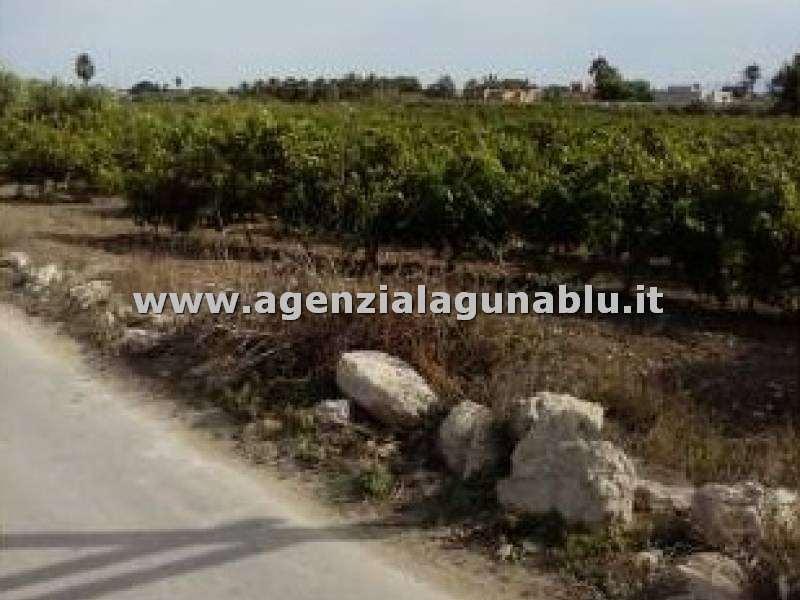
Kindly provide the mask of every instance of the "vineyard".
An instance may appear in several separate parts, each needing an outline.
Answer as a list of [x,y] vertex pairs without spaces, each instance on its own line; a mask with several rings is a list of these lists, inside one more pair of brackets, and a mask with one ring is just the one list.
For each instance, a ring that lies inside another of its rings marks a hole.
[[800,284],[800,123],[790,118],[690,116],[639,110],[607,112],[586,108],[547,106],[528,108],[455,104],[343,104],[294,105],[240,101],[213,104],[121,103],[88,88],[36,94],[7,109],[0,122],[0,175],[10,181],[48,186],[54,183],[85,191],[123,194],[136,223],[180,231],[262,217],[275,218],[282,226],[310,234],[334,234],[366,249],[369,255],[386,246],[432,247],[455,256],[501,257],[511,249],[542,255],[559,252],[619,263],[630,279],[655,264],[665,265],[674,281],[724,300],[734,294],[785,307],[796,301]]

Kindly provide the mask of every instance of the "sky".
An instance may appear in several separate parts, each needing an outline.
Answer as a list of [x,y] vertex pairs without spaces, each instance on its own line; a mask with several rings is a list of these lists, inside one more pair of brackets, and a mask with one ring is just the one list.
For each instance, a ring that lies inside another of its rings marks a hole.
[[276,76],[332,77],[349,72],[418,75],[426,83],[447,72],[459,82],[490,73],[511,77],[528,77],[540,84],[563,83],[584,78],[591,59],[604,54],[626,77],[650,79],[656,86],[697,82],[711,88],[736,80],[745,65],[757,62],[768,76],[800,49],[800,0],[221,0],[0,0],[0,63],[24,76],[75,81],[73,62],[78,52],[89,52],[97,67],[96,83],[123,88],[143,79],[169,83],[181,75],[185,86],[200,85],[224,88],[246,80]]

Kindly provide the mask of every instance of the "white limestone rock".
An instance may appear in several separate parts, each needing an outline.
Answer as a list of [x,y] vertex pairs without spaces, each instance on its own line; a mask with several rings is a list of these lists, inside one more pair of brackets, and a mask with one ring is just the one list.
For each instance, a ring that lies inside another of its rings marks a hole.
[[449,469],[464,479],[488,470],[497,462],[499,454],[492,411],[486,407],[471,401],[465,401],[454,407],[439,428],[439,448]]
[[690,555],[684,559],[676,566],[677,584],[681,591],[668,597],[668,600],[747,600],[747,578],[742,568],[733,559],[717,553],[704,552]]
[[600,439],[604,421],[604,410],[601,405],[581,400],[570,395],[542,392],[533,397],[508,400],[499,403],[496,409],[498,419],[508,425],[508,429],[514,441],[520,440],[530,431],[534,429],[551,439],[580,439],[595,440]]
[[29,256],[25,253],[16,251],[4,254],[0,259],[0,268],[9,268],[16,272],[21,272],[27,270],[30,266],[31,262]]
[[93,306],[104,302],[108,302],[111,296],[112,290],[111,282],[104,280],[93,280],[76,285],[70,288],[69,294],[73,301],[83,310],[87,310]]
[[630,523],[633,518],[633,501],[636,476],[634,463],[623,451],[609,442],[580,440],[561,441],[545,440],[532,430],[518,445],[512,457],[512,476],[499,482],[497,486],[498,499],[503,506],[518,512],[537,514],[558,511],[568,522],[592,525],[613,522]]
[[30,268],[24,273],[23,282],[27,291],[33,294],[40,294],[45,292],[51,287],[60,282],[64,279],[64,272],[55,264],[48,264],[38,268]]
[[379,351],[357,351],[343,354],[339,361],[337,369],[337,383],[344,394],[349,397],[378,420],[391,427],[408,428],[419,426],[430,411],[439,405],[439,400],[426,381],[410,365],[399,359]]
[[688,485],[670,485],[651,480],[642,479],[637,482],[635,490],[635,510],[639,512],[657,514],[686,514],[690,512],[694,500],[695,488]]
[[347,399],[331,399],[321,401],[315,408],[315,413],[317,420],[321,425],[328,426],[344,426],[349,424],[351,420],[351,401]]
[[149,330],[132,328],[126,328],[123,332],[121,338],[118,343],[119,348],[133,355],[140,354],[146,354],[154,349],[162,340],[163,334]]
[[797,494],[785,489],[770,489],[753,482],[733,485],[708,484],[698,489],[694,497],[691,516],[694,525],[708,543],[719,548],[729,548],[755,545],[765,538],[767,526],[771,524],[781,527],[792,527],[799,517],[798,508],[799,499]]

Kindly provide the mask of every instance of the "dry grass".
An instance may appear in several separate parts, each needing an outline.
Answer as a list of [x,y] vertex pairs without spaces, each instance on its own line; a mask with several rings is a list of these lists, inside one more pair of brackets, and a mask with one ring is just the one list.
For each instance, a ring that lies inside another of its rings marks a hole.
[[796,509],[797,518],[793,521],[780,520],[772,518],[767,518],[765,539],[757,550],[750,567],[750,579],[752,583],[754,595],[758,600],[767,600],[773,598],[784,598],[788,600],[797,600],[800,596],[800,505]]
[[[798,412],[798,342],[790,324],[771,317],[745,318],[680,313],[638,322],[558,317],[483,316],[465,324],[452,318],[405,316],[308,316],[291,323],[274,318],[235,316],[228,323],[240,330],[259,332],[272,348],[280,349],[281,361],[259,366],[259,379],[270,397],[296,389],[333,393],[332,372],[337,354],[349,348],[383,349],[402,356],[418,366],[450,401],[466,397],[490,404],[502,398],[547,390],[570,393],[605,404],[617,439],[649,463],[696,482],[750,479],[795,486],[800,479],[800,440],[794,420]],[[38,262],[55,261],[113,281],[116,292],[127,298],[132,291],[190,291],[231,289],[247,294],[262,290],[326,291],[375,289],[379,281],[401,290],[424,282],[432,289],[458,289],[458,275],[440,274],[418,266],[432,259],[426,255],[389,256],[384,260],[398,262],[394,274],[355,275],[333,260],[322,264],[311,256],[310,246],[286,241],[282,251],[262,261],[186,257],[187,248],[203,247],[225,251],[219,235],[211,231],[176,238],[168,248],[160,238],[154,251],[142,243],[130,244],[138,230],[126,219],[117,216],[114,204],[33,206],[0,204],[0,246],[26,248]],[[192,352],[187,360],[216,362],[220,369],[229,369],[236,358],[229,347],[212,345]],[[216,324],[200,316],[189,327],[197,335]]]

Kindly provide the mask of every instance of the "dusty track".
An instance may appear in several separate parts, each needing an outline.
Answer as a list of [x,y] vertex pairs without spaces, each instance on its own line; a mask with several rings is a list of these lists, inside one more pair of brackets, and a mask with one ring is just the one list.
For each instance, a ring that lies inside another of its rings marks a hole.
[[91,598],[284,599],[443,599],[450,596],[385,561],[375,547],[387,532],[379,527],[354,526],[307,515],[266,481],[191,441],[174,421],[156,417],[135,394],[96,377],[72,345],[26,320],[22,313],[0,304],[0,597],[6,600],[83,600]]

